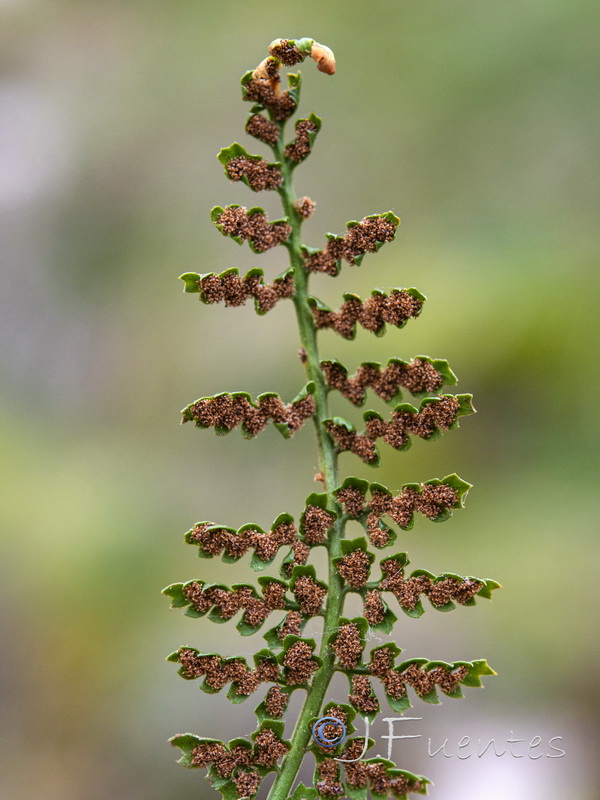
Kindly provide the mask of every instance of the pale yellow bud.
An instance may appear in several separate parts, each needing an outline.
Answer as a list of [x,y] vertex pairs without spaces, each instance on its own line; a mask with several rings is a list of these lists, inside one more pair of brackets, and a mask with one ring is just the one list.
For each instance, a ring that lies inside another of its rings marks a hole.
[[324,45],[315,42],[312,46],[310,56],[312,58],[316,61],[318,70],[331,75],[335,73],[336,69],[335,57],[331,49]]

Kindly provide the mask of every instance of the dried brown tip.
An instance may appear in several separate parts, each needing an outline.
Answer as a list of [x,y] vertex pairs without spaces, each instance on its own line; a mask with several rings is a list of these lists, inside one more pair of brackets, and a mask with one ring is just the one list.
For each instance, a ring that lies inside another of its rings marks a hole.
[[313,477],[314,481],[322,484],[325,489],[326,486],[326,481],[325,477],[321,471],[316,471]]
[[272,85],[280,81],[279,72],[280,64],[278,60],[271,56],[267,56],[254,70],[252,74],[252,79]]
[[312,46],[310,54],[310,57],[316,61],[318,70],[330,75],[334,74],[336,70],[335,56],[330,48],[319,43],[315,42]]

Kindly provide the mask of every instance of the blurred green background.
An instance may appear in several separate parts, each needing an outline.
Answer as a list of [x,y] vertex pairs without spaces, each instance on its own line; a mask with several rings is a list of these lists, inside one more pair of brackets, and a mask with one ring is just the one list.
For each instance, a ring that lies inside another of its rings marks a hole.
[[[416,286],[429,297],[421,319],[378,340],[362,329],[350,344],[328,332],[321,336],[323,356],[340,358],[353,371],[360,361],[427,354],[450,359],[463,391],[473,391],[479,414],[434,444],[418,441],[407,454],[386,450],[377,474],[345,454],[341,470],[393,486],[456,472],[475,484],[465,510],[440,527],[420,521],[400,542],[417,567],[497,578],[506,588],[476,608],[401,620],[396,636],[408,655],[453,660],[486,657],[500,674],[464,700],[424,709],[421,733],[456,743],[463,735],[563,737],[563,759],[430,758],[419,741],[399,765],[429,775],[439,800],[598,798],[598,640],[593,576],[598,568],[597,507],[596,337],[598,278],[598,4],[589,0],[508,0],[500,4],[461,0],[277,3],[133,0],[3,0],[0,4],[0,249],[2,261],[2,559],[0,569],[2,727],[0,797],[7,800],[155,800],[217,797],[199,773],[178,768],[165,739],[181,730],[230,737],[251,732],[253,702],[234,707],[180,679],[163,657],[183,643],[228,654],[255,652],[261,636],[240,640],[234,629],[169,613],[162,586],[200,576],[232,582],[251,578],[244,566],[198,561],[181,536],[199,518],[236,526],[251,520],[266,527],[284,509],[299,517],[316,466],[313,433],[308,426],[289,443],[271,429],[252,442],[178,426],[178,410],[197,397],[225,390],[278,391],[289,400],[303,383],[291,306],[283,303],[263,319],[248,308],[206,307],[180,292],[179,273],[262,266],[270,277],[285,267],[285,250],[259,257],[221,237],[207,217],[211,205],[258,201],[244,186],[228,184],[214,154],[235,140],[262,152],[242,131],[248,107],[240,101],[239,75],[256,65],[275,36],[311,36],[335,49],[339,74],[327,79],[306,62],[301,113],[316,112],[325,120],[313,156],[297,173],[297,190],[317,200],[317,212],[305,227],[307,242],[319,246],[324,230],[340,232],[346,220],[391,208],[403,219],[396,242],[336,279],[318,275],[313,290],[337,308],[344,290],[366,294],[372,287]],[[276,195],[262,203],[272,215],[279,212]],[[337,399],[335,409],[358,417]]]

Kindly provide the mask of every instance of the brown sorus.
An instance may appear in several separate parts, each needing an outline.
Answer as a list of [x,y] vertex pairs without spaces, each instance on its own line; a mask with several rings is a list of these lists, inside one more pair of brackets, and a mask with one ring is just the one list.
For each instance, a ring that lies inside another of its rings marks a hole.
[[316,204],[311,198],[305,196],[298,199],[294,202],[294,207],[299,216],[304,220],[309,218],[314,211]]
[[274,686],[269,689],[265,698],[265,707],[269,717],[278,718],[282,717],[287,707],[289,700],[289,695],[281,690],[278,686]]
[[430,362],[423,359],[416,359],[405,365],[397,362],[391,362],[383,369],[377,364],[362,364],[352,377],[348,377],[345,368],[339,363],[323,361],[320,365],[330,386],[338,391],[355,405],[360,406],[365,402],[367,388],[372,388],[375,393],[387,402],[393,399],[402,387],[414,394],[437,391],[443,384],[443,378]]
[[297,120],[295,128],[296,135],[294,141],[287,145],[284,152],[285,157],[297,163],[302,161],[311,153],[310,133],[316,131],[316,127],[309,119]]
[[333,515],[317,506],[312,505],[308,505],[302,517],[302,528],[306,542],[310,545],[317,545],[323,543],[327,533],[334,523],[335,519]]
[[376,696],[373,695],[372,687],[369,678],[363,675],[354,675],[352,678],[352,690],[348,698],[350,703],[359,711],[365,714],[376,713],[379,709],[379,704]]
[[370,563],[371,559],[366,551],[360,548],[349,553],[341,559],[337,566],[337,570],[351,588],[356,589],[360,589],[367,582],[370,570]]
[[360,662],[363,649],[363,645],[358,627],[353,623],[349,623],[341,626],[337,635],[331,646],[337,657],[340,663],[344,669],[351,669],[357,666]]
[[397,289],[392,291],[389,295],[377,294],[363,301],[353,298],[347,299],[338,311],[329,311],[316,308],[312,309],[313,316],[317,329],[331,328],[344,338],[349,339],[354,337],[357,323],[366,329],[374,333],[381,331],[386,323],[396,326],[401,326],[412,317],[417,317],[421,312],[423,301],[413,296],[404,290]]
[[268,145],[273,146],[277,144],[279,137],[279,126],[275,123],[269,120],[261,114],[256,113],[249,118],[246,124],[246,132],[250,135]]
[[295,579],[293,593],[300,607],[301,613],[306,616],[314,616],[320,613],[323,600],[326,594],[327,590],[310,576],[301,576]]
[[318,662],[313,658],[311,647],[306,642],[298,641],[291,645],[285,654],[283,661],[286,671],[286,678],[289,686],[295,686],[307,684],[313,674],[318,668]]
[[265,159],[259,157],[253,158],[245,156],[238,156],[229,160],[226,165],[226,170],[230,179],[234,181],[238,181],[246,179],[250,187],[255,191],[270,190],[275,190],[281,183],[283,179],[280,167],[273,165],[269,165]]

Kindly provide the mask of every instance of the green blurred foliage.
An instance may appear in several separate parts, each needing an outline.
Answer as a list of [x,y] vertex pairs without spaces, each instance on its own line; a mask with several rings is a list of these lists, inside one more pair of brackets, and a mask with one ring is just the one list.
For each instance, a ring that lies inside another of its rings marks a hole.
[[[218,235],[207,214],[214,204],[256,202],[243,186],[226,184],[215,153],[244,135],[238,76],[262,59],[267,44],[277,36],[312,36],[335,49],[339,74],[327,79],[306,63],[301,112],[316,111],[325,122],[311,159],[297,172],[297,190],[318,200],[317,214],[305,227],[309,244],[320,245],[324,230],[343,231],[344,221],[391,208],[403,218],[396,242],[336,279],[318,275],[313,291],[336,307],[344,290],[365,295],[372,287],[415,286],[429,296],[422,318],[380,340],[361,330],[353,343],[324,332],[321,353],[348,364],[421,354],[447,358],[481,413],[436,443],[417,442],[407,454],[386,450],[378,474],[344,454],[341,470],[393,486],[456,472],[475,484],[465,510],[434,530],[422,519],[402,544],[416,567],[496,577],[505,586],[492,603],[403,624],[399,643],[410,655],[451,660],[486,657],[500,673],[477,699],[464,701],[478,716],[551,714],[552,723],[575,719],[571,750],[579,749],[582,766],[566,759],[551,784],[537,773],[547,800],[569,793],[593,800],[595,758],[587,748],[598,710],[597,643],[591,587],[597,555],[597,423],[591,400],[597,387],[597,156],[598,5],[588,0],[509,0],[503,3],[371,0],[367,3],[174,2],[17,0],[2,3],[0,117],[7,145],[0,200],[4,296],[2,433],[4,557],[1,566],[3,657],[0,673],[4,711],[2,797],[74,800],[212,797],[200,775],[176,768],[164,740],[180,730],[232,736],[252,730],[251,714],[180,680],[162,658],[181,643],[245,654],[259,648],[260,637],[240,640],[233,629],[168,614],[162,585],[207,574],[180,536],[198,519],[267,525],[282,510],[299,516],[317,462],[309,427],[288,443],[271,429],[252,442],[178,427],[178,409],[197,397],[225,390],[276,391],[291,400],[302,382],[293,316],[284,302],[263,319],[246,309],[200,306],[175,280],[181,272],[262,266],[269,276],[285,267],[284,251],[257,257]],[[244,567],[209,563],[211,577],[231,583],[249,576]],[[278,197],[267,196],[263,205],[276,214]],[[333,408],[354,418],[342,399]]]

